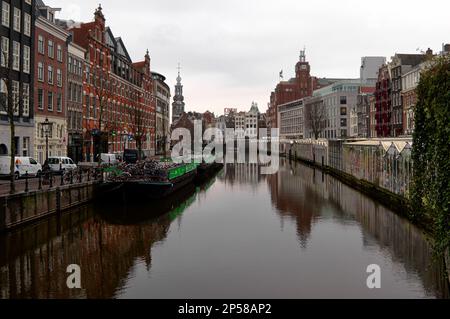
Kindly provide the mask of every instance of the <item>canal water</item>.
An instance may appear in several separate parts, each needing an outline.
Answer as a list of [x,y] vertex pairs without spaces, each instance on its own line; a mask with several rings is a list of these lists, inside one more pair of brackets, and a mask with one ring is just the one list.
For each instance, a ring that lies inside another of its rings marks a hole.
[[[0,237],[0,298],[7,298],[449,298],[449,290],[441,262],[432,262],[430,245],[420,230],[374,201],[321,172],[297,163],[282,162],[278,174],[266,176],[258,174],[258,166],[254,164],[228,165],[214,178],[180,192],[166,202],[126,203],[120,198],[108,198],[102,201]],[[81,289],[68,289],[66,267],[74,263],[81,267]],[[379,265],[381,272],[381,289],[367,288],[367,267],[372,264]]]

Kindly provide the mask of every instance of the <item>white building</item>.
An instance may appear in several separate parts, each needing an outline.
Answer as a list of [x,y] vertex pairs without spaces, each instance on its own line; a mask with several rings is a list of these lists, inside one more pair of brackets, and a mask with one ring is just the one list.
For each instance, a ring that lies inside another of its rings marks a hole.
[[298,100],[281,105],[278,108],[278,126],[280,130],[280,139],[288,139],[292,140],[303,139],[304,135],[304,103],[303,99]]
[[258,136],[258,123],[259,115],[260,113],[258,108],[257,103],[253,102],[250,110],[245,115],[245,133],[247,137],[252,138],[257,138]]
[[[347,79],[345,80],[341,80],[331,85],[314,91],[313,96],[314,99],[320,99],[323,103],[325,112],[323,129],[321,135],[322,138],[330,139],[356,137],[358,133],[357,100],[357,98],[361,84],[360,79]],[[308,137],[312,137],[311,132],[308,132]]]
[[375,87],[378,77],[378,73],[379,69],[382,65],[386,63],[386,57],[376,56],[373,56],[369,57],[362,57],[361,59],[360,78],[363,83],[371,84]]
[[246,116],[245,112],[240,112],[235,115],[235,130],[236,138],[241,139],[245,138],[246,120]]

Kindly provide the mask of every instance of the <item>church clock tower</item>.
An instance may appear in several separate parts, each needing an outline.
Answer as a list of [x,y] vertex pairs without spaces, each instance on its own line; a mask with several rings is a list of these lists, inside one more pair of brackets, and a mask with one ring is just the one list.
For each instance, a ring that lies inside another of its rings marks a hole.
[[175,86],[175,90],[174,101],[172,104],[172,123],[175,123],[181,116],[184,113],[185,107],[184,99],[183,94],[183,86],[181,83],[180,69],[181,69],[179,64],[178,67],[178,72],[177,83]]

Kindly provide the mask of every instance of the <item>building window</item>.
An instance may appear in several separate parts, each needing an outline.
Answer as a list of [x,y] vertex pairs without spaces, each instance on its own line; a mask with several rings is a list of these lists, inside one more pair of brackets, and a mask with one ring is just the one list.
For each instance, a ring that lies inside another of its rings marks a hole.
[[23,72],[26,73],[30,74],[30,57],[30,47],[25,45],[24,44],[24,49],[23,56],[24,60],[23,65]]
[[97,102],[95,97],[92,98],[93,100],[92,104],[93,108],[93,116],[95,120],[97,117],[97,106],[96,102]]
[[57,95],[57,112],[62,112],[62,95],[63,94],[59,93]]
[[49,84],[53,84],[53,68],[52,66],[48,66],[48,82]]
[[17,71],[20,71],[20,43],[13,41],[13,69]]
[[44,80],[44,67],[42,62],[39,62],[38,65],[38,81],[39,81],[43,82]]
[[28,117],[29,115],[29,107],[30,103],[29,92],[30,92],[28,83],[23,83],[23,113],[22,113],[24,117]]
[[69,73],[73,73],[72,64],[72,57],[69,57],[68,60],[68,69]]
[[60,87],[62,87],[62,73],[61,69],[57,69],[57,85]]
[[53,94],[52,92],[48,92],[48,102],[47,100],[48,111],[53,111]]
[[19,95],[19,82],[17,81],[12,81],[12,95],[13,93],[12,99],[13,105],[14,115],[18,116],[19,114],[19,102],[20,104]]
[[18,32],[22,31],[21,30],[21,10],[17,8],[14,7],[13,27],[14,30]]
[[27,157],[28,155],[29,139],[29,137],[23,137],[22,153],[24,157]]
[[39,35],[38,40],[38,52],[42,54],[46,53],[44,51],[44,40],[43,36]]
[[346,105],[347,103],[347,96],[341,96],[340,99],[340,104],[342,105]]
[[0,114],[7,114],[8,105],[7,92],[6,84],[4,79],[1,79],[0,82],[0,88],[1,98],[4,102],[4,107],[0,108]]
[[9,27],[10,23],[10,4],[4,1],[2,1],[2,25],[6,27]]
[[86,117],[89,118],[90,116],[90,99],[89,95],[87,95],[85,96],[86,108]]
[[27,13],[24,13],[24,34],[27,36],[31,36],[31,15]]
[[44,106],[44,94],[43,89],[38,89],[38,109],[43,110]]
[[67,97],[69,101],[72,101],[72,83],[69,83],[68,93],[68,97]]
[[48,55],[50,58],[54,58],[54,42],[52,40],[48,40]]
[[2,37],[1,42],[1,66],[4,67],[8,67],[9,63],[9,39],[5,37]]
[[59,62],[63,62],[63,54],[61,45],[58,45],[57,48],[57,59]]

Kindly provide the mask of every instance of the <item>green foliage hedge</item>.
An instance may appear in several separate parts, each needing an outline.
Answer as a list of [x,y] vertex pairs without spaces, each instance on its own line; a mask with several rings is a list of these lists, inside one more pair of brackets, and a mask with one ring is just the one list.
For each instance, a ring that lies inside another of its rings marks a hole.
[[414,110],[415,114],[415,132],[413,136],[414,142],[412,154],[414,165],[414,170],[410,217],[415,220],[426,218],[433,221],[433,229],[436,240],[436,252],[443,253],[450,245],[450,56],[436,58],[430,61],[430,67],[423,72],[417,88],[417,102]]

